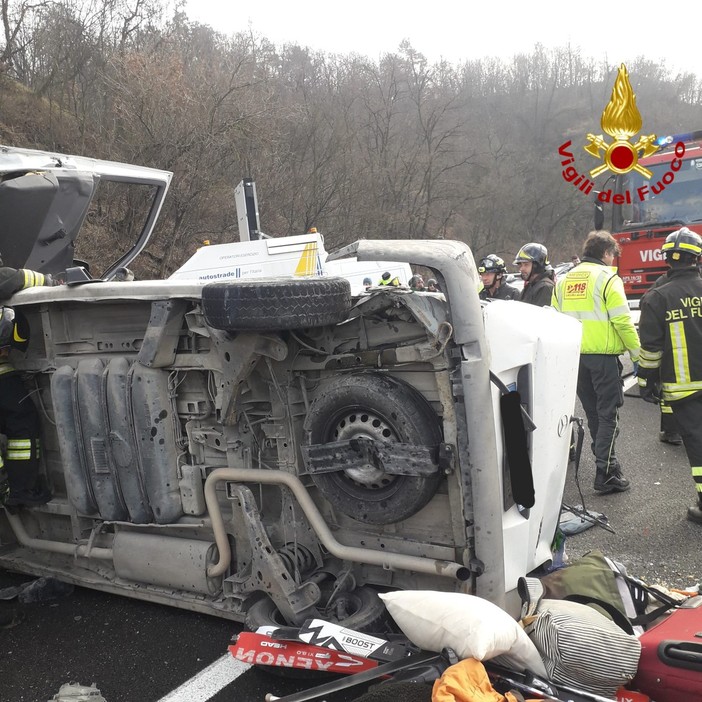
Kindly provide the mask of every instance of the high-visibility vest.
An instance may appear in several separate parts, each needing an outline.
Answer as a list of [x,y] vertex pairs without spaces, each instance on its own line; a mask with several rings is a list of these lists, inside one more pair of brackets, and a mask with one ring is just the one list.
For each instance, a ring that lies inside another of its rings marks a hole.
[[582,262],[559,280],[554,289],[552,304],[556,309],[581,321],[582,327],[581,354],[594,354],[619,355],[628,350],[633,361],[638,359],[640,346],[638,334],[632,320],[622,281],[615,269],[599,263]]

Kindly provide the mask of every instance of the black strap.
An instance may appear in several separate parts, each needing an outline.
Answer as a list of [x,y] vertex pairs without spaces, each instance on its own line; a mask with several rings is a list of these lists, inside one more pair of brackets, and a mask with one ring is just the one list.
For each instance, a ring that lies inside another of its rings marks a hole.
[[676,607],[677,607],[677,604],[666,603],[650,612],[642,614],[630,620],[633,625],[646,627],[649,624],[667,611]]
[[584,595],[572,594],[565,597],[564,599],[586,605],[595,605],[599,607],[609,614],[613,622],[628,634],[633,635],[634,633],[632,622],[620,610],[610,603],[596,598]]

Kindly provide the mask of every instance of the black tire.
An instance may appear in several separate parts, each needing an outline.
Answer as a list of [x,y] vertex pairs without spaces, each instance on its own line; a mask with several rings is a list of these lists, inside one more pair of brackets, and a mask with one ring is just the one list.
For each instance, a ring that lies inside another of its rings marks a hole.
[[345,278],[331,277],[308,278],[256,279],[233,282],[212,283],[204,286],[202,293],[203,308],[205,320],[212,328],[228,331],[266,331],[316,327],[339,323],[347,318],[351,305],[351,291],[349,282]]
[[[327,383],[315,398],[305,419],[306,441],[309,446],[360,437],[419,445],[437,446],[442,440],[438,418],[422,395],[409,386],[389,376],[375,373],[341,375]],[[353,466],[343,471],[313,474],[312,479],[327,500],[338,510],[358,521],[373,524],[385,524],[394,523],[410,517],[426,505],[435,493],[441,478],[438,472],[429,476],[408,476],[384,474],[372,465]]]
[[[331,612],[325,611],[321,613],[322,617],[351,629],[376,634],[381,634],[389,631],[389,615],[382,601],[375,590],[369,587],[360,587],[349,593],[341,593],[336,601],[344,598],[350,615],[339,619]],[[272,600],[266,596],[252,604],[246,613],[245,626],[249,631],[254,631],[263,626],[289,626]],[[338,677],[336,673],[276,666],[258,665],[256,667],[281,677],[307,680]]]

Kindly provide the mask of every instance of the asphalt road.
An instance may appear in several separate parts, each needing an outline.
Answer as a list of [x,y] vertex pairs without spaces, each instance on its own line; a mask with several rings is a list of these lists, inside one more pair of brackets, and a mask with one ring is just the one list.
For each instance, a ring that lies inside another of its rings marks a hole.
[[[71,595],[53,603],[16,604],[0,603],[0,614],[12,608],[22,617],[17,627],[0,630],[0,701],[5,702],[47,702],[64,682],[77,681],[85,685],[95,682],[108,702],[156,702],[225,654],[232,635],[239,631],[239,626],[227,621],[78,588]],[[595,527],[566,540],[566,551],[573,560],[594,547],[624,563],[631,573],[651,583],[659,582],[674,586],[688,586],[702,581],[702,528],[685,520],[685,508],[693,502],[694,490],[684,450],[658,442],[658,409],[629,396],[621,413],[622,426],[617,453],[633,488],[627,493],[599,496],[593,492],[594,468],[586,440],[580,472],[580,481],[586,506],[605,514],[616,533],[612,534]],[[215,702],[259,702],[268,691],[280,695],[292,692],[306,683],[294,683],[251,669],[211,698]],[[581,502],[571,474],[566,488],[566,501],[572,504]],[[27,578],[0,572],[0,588]],[[331,702],[353,698],[348,695],[326,698]]]
[[[660,583],[669,587],[686,587],[702,582],[702,527],[686,520],[686,508],[696,502],[695,489],[684,449],[659,442],[659,408],[639,399],[635,389],[628,392],[620,414],[621,432],[617,442],[617,452],[624,474],[632,482],[629,492],[599,495],[593,491],[595,469],[587,432],[583,447],[579,478],[586,507],[606,515],[614,534],[595,527],[566,539],[566,552],[572,560],[595,548],[623,563],[630,573],[651,584]],[[568,504],[582,504],[572,473],[568,478],[564,500]]]

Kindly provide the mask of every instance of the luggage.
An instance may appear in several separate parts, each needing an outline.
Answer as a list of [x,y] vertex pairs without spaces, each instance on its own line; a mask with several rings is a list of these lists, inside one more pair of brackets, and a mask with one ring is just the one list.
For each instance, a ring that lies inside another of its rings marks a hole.
[[645,693],[658,702],[680,702],[684,700],[702,700],[702,596],[697,596],[690,599],[660,622],[641,635],[642,651],[637,674],[633,684],[634,688]]

